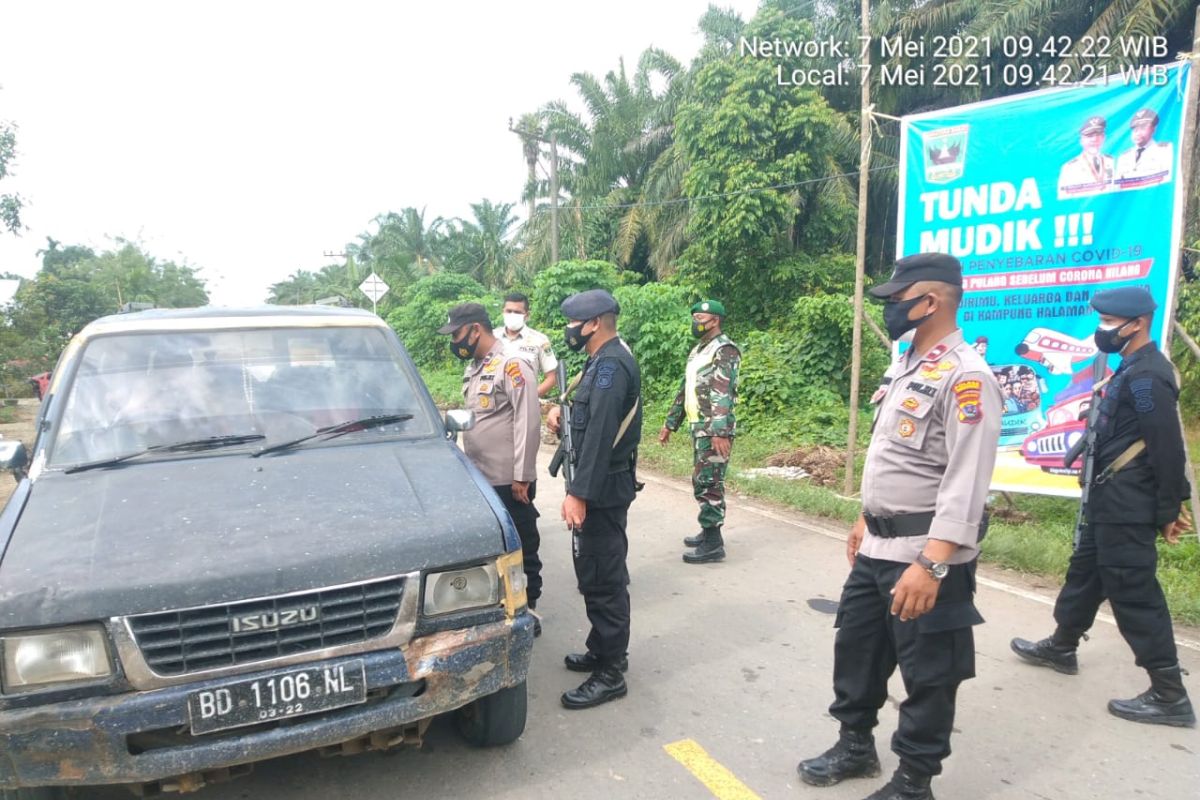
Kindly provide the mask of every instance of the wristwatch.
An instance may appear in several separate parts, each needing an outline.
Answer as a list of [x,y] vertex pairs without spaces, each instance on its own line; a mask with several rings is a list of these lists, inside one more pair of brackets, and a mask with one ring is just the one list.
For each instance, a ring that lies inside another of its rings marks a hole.
[[915,563],[919,565],[926,570],[931,577],[938,581],[942,580],[947,576],[949,569],[949,564],[945,562],[934,562],[922,553],[917,556]]

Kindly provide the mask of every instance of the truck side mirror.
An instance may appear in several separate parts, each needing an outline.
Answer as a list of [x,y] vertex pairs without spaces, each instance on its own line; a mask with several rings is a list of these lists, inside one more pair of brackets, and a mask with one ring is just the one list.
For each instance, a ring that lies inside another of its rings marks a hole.
[[16,471],[23,471],[28,465],[28,452],[23,442],[3,439],[0,443],[0,469]]
[[461,409],[454,409],[446,412],[445,423],[448,438],[453,441],[457,441],[457,434],[462,431],[468,431],[474,428],[475,424],[475,417],[473,411]]

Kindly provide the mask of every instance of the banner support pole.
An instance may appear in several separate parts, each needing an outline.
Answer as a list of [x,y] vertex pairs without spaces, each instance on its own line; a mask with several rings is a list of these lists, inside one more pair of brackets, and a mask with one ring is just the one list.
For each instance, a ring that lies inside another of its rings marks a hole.
[[[845,469],[844,494],[848,496],[854,494],[856,485],[855,474],[859,392],[861,376],[862,322],[864,314],[863,301],[866,246],[866,231],[871,141],[871,114],[869,85],[870,71],[870,51],[867,47],[863,57],[864,70],[861,79],[860,138],[860,148],[854,306],[852,336],[852,355],[847,450]],[[861,0],[861,28],[863,37],[870,37],[869,10],[869,0]]]
[[[1189,212],[1196,204],[1197,190],[1192,187],[1191,181],[1195,165],[1194,158],[1198,145],[1196,139],[1197,127],[1198,99],[1200,92],[1200,30],[1200,7],[1195,14],[1192,45],[1189,52],[1191,65],[1187,93],[1184,100],[1183,115],[1184,125],[1180,144],[1181,152],[1180,178],[1183,187],[1182,230],[1181,235],[1185,240],[1188,233]],[[1176,292],[1176,302],[1168,308],[1163,330],[1163,352],[1169,356],[1171,348],[1171,339],[1175,326],[1175,306],[1179,300]]]

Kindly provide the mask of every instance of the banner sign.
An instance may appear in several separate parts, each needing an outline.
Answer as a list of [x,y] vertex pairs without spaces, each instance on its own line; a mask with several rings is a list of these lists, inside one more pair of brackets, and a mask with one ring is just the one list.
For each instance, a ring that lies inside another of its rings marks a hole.
[[959,321],[966,337],[991,365],[1006,395],[1000,451],[993,477],[993,489],[1071,496],[1079,494],[1075,471],[1062,467],[1062,456],[1083,433],[1081,415],[1090,399],[1092,362],[1097,353],[1092,337],[1099,319],[1088,303],[1094,292],[1115,287],[1144,286],[1159,304],[1151,335],[1161,344],[1174,295],[1181,242],[1184,190],[1180,176],[1185,95],[1192,70],[1183,64],[1159,72],[1155,80],[1118,80],[1038,91],[904,118],[902,122],[897,257],[920,252],[948,252],[962,261],[965,286]]

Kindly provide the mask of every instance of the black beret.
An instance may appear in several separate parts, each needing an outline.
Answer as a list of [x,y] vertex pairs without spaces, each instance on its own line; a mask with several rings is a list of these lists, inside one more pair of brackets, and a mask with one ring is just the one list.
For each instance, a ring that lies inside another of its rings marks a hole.
[[1102,291],[1095,294],[1090,301],[1093,308],[1100,313],[1124,319],[1131,319],[1151,314],[1156,310],[1157,305],[1150,293],[1146,289],[1139,287],[1127,287]]
[[935,253],[920,253],[901,258],[895,262],[894,271],[889,281],[870,289],[870,294],[878,298],[887,298],[920,281],[934,281],[958,286],[962,285],[961,263],[957,259],[947,254]]
[[587,321],[608,313],[619,313],[619,306],[616,300],[608,291],[601,289],[593,289],[572,295],[565,299],[560,306],[561,313],[570,321]]

